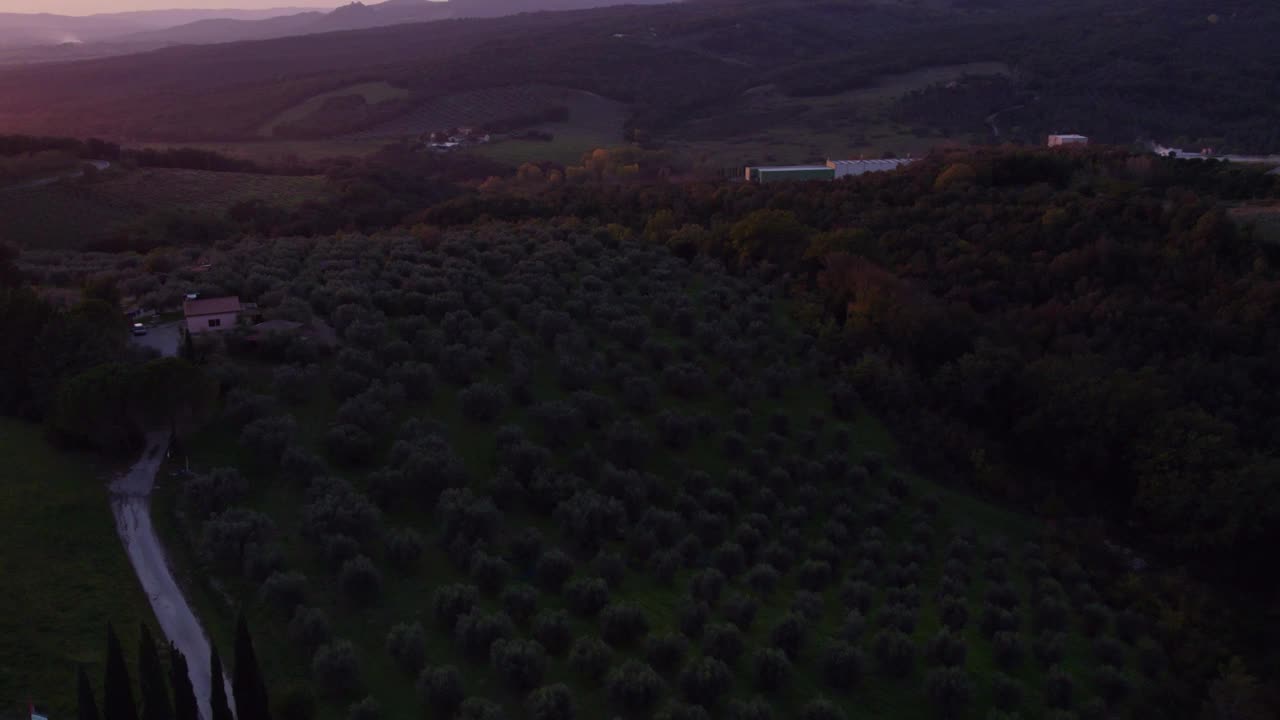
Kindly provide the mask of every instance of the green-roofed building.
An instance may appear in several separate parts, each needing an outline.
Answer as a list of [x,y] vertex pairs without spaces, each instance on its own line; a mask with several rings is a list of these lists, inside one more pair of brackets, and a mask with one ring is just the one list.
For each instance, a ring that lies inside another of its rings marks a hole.
[[835,170],[824,165],[794,165],[792,166],[769,166],[747,167],[745,177],[749,181],[764,184],[778,182],[784,182],[834,180]]

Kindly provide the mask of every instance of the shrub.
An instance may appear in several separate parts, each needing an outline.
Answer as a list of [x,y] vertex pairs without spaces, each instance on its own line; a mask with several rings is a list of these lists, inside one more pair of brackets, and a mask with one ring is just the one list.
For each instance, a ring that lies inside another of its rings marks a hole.
[[1124,700],[1132,692],[1132,685],[1127,676],[1117,666],[1108,664],[1098,668],[1095,672],[1094,677],[1096,686],[1103,697],[1110,705],[1114,706]]
[[603,578],[593,577],[591,578],[577,578],[567,584],[564,589],[565,602],[575,613],[586,616],[594,616],[609,602],[609,585]]
[[838,706],[826,699],[820,697],[809,701],[802,708],[799,716],[799,720],[845,720],[846,715]]
[[1126,648],[1124,644],[1119,641],[1109,637],[1101,637],[1094,641],[1093,646],[1094,655],[1103,663],[1107,665],[1123,665],[1126,658]]
[[366,697],[361,700],[351,705],[348,710],[347,716],[348,720],[379,720],[382,716],[381,707],[373,697]]
[[966,647],[962,639],[955,636],[948,630],[944,628],[929,642],[926,652],[928,659],[934,664],[945,667],[963,666],[966,654]]
[[371,459],[375,450],[375,439],[361,427],[351,424],[336,424],[329,429],[325,436],[325,446],[334,460],[341,464],[350,466],[365,463]]
[[436,591],[433,600],[433,616],[439,625],[451,631],[454,627],[459,616],[469,613],[475,606],[479,595],[478,588],[472,585],[460,584],[450,584],[442,587]]
[[939,615],[944,625],[955,632],[960,632],[966,625],[968,618],[968,610],[965,602],[961,599],[953,597],[945,597],[939,605]]
[[564,610],[543,610],[534,617],[532,625],[532,635],[551,655],[559,655],[567,651],[572,640],[573,635],[568,615]]
[[993,674],[990,684],[992,693],[992,700],[996,707],[1008,711],[1014,711],[1019,707],[1022,701],[1022,686],[1016,679],[1003,673],[998,672]]
[[992,636],[1000,632],[1013,632],[1017,630],[1019,623],[1017,618],[1013,613],[994,606],[988,605],[984,609],[980,622],[980,626],[985,635]]
[[910,673],[915,663],[915,648],[909,637],[901,631],[892,629],[886,629],[877,633],[872,642],[873,649],[878,665],[885,674],[896,677],[903,677]]
[[568,662],[572,669],[592,680],[598,681],[604,678],[608,672],[611,664],[613,653],[609,646],[599,639],[593,636],[584,636],[575,640],[570,650]]
[[824,609],[824,603],[822,595],[809,591],[801,590],[796,592],[792,604],[792,612],[805,620],[816,621],[822,617]]
[[1060,633],[1042,633],[1036,637],[1033,643],[1033,652],[1040,663],[1046,666],[1051,666],[1061,661],[1065,654],[1065,637]]
[[563,684],[555,684],[536,689],[527,696],[525,703],[526,714],[529,720],[572,720],[575,716],[575,709],[572,695],[568,687]]
[[312,608],[299,606],[295,610],[288,627],[288,633],[291,640],[309,652],[328,641],[331,637],[331,630],[326,616],[323,611],[318,608]]
[[649,622],[642,610],[636,605],[624,601],[608,606],[602,610],[600,616],[601,634],[605,641],[612,645],[624,645],[634,642],[648,633],[649,629]]
[[722,661],[709,657],[691,661],[680,673],[679,684],[681,691],[690,702],[706,706],[715,706],[732,684],[732,675],[727,665]]
[[606,692],[611,702],[631,711],[644,711],[652,708],[662,693],[663,685],[661,678],[647,664],[634,660],[628,660],[608,674],[606,682]]
[[678,666],[688,650],[689,642],[684,636],[676,633],[665,633],[647,638],[644,649],[645,657],[651,666],[661,671],[669,671]]
[[973,692],[971,683],[967,675],[963,670],[953,667],[932,669],[926,679],[926,692],[938,707],[942,717],[948,719],[961,717],[972,698]]
[[869,583],[859,580],[852,580],[843,584],[840,589],[840,600],[848,608],[864,614],[869,610],[874,598],[874,590]]
[[385,534],[384,539],[386,559],[395,567],[404,571],[410,571],[417,567],[424,549],[424,543],[420,534],[411,528],[393,528]]
[[877,617],[880,625],[887,629],[894,629],[906,633],[914,632],[915,625],[915,613],[903,605],[887,605],[880,610]]
[[518,690],[527,691],[535,687],[541,682],[547,663],[546,654],[541,645],[535,642],[521,639],[499,639],[493,642],[489,652],[491,665],[508,685]]
[[574,568],[573,562],[569,555],[561,550],[553,548],[543,553],[536,563],[535,572],[540,581],[550,590],[558,591],[569,577],[573,574]]
[[335,640],[319,648],[313,657],[312,666],[312,674],[317,686],[336,696],[349,696],[359,690],[361,684],[357,654],[353,645],[346,640]]
[[425,632],[420,622],[395,624],[389,632],[386,641],[386,647],[389,654],[401,669],[409,673],[417,673],[422,667],[425,661]]
[[715,568],[708,568],[694,574],[690,581],[690,593],[693,598],[704,602],[713,607],[717,604],[726,582],[725,575]]
[[343,564],[340,577],[340,582],[344,592],[349,598],[358,603],[365,604],[371,603],[380,596],[382,583],[381,575],[368,557],[359,555],[348,560]]
[[867,661],[861,650],[850,642],[842,641],[835,641],[828,644],[822,651],[820,666],[823,678],[828,686],[837,690],[846,690],[856,687],[865,673]]
[[1020,636],[1015,632],[1008,632],[1002,631],[996,633],[992,642],[992,649],[994,660],[999,667],[1008,670],[1014,669],[1021,663],[1024,656],[1024,647]]
[[1035,619],[1037,628],[1043,631],[1062,631],[1066,626],[1070,611],[1060,599],[1049,597],[1040,601],[1036,608]]
[[737,627],[745,631],[750,629],[758,611],[759,603],[753,598],[742,593],[734,592],[727,597],[723,605],[724,616]]
[[273,465],[278,465],[284,451],[292,442],[297,432],[297,426],[292,416],[282,415],[256,419],[244,425],[240,435],[240,444],[247,448],[261,459]]
[[786,654],[779,650],[772,648],[762,648],[753,652],[751,658],[752,675],[754,686],[759,690],[768,692],[779,689],[789,680],[791,672],[791,663]]
[[538,598],[538,593],[536,589],[526,584],[518,584],[502,590],[500,601],[505,611],[515,622],[523,624],[531,618],[537,606]]
[[475,383],[465,388],[458,393],[458,400],[460,409],[465,416],[473,421],[480,422],[491,422],[496,419],[503,409],[506,402],[506,395],[503,389],[499,386],[488,383]]
[[491,555],[481,550],[476,550],[471,554],[468,571],[470,577],[482,591],[489,593],[495,593],[502,587],[511,571],[510,566],[502,558]]
[[483,658],[490,650],[495,641],[515,636],[515,628],[510,618],[503,612],[486,613],[478,609],[472,611],[459,617],[454,627],[454,635],[464,651],[474,658]]
[[294,571],[287,572],[277,571],[268,576],[260,591],[264,599],[279,610],[291,612],[305,600],[307,578],[302,573]]
[[248,491],[248,483],[235,468],[216,468],[205,474],[193,476],[183,483],[179,502],[182,509],[192,520],[199,521],[211,515],[222,512],[244,499]]
[[1061,668],[1056,666],[1049,670],[1045,683],[1045,700],[1049,707],[1068,710],[1072,707],[1074,692],[1074,682],[1070,675]]
[[486,698],[470,697],[462,701],[455,720],[508,720],[500,704]]
[[770,640],[775,647],[783,651],[789,657],[793,659],[798,657],[804,641],[806,622],[803,618],[793,613],[789,613],[780,620],[770,631]]
[[731,700],[727,706],[727,717],[731,720],[773,720],[774,716],[773,709],[765,699],[758,697],[745,701],[737,699]]

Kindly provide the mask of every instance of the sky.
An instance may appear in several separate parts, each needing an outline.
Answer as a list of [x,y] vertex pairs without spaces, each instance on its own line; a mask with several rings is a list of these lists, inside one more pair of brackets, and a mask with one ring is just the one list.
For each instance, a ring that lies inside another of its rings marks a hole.
[[0,12],[35,13],[49,13],[69,15],[80,15],[141,10],[174,9],[202,9],[217,8],[264,9],[280,7],[333,7],[342,4],[341,0],[0,0]]

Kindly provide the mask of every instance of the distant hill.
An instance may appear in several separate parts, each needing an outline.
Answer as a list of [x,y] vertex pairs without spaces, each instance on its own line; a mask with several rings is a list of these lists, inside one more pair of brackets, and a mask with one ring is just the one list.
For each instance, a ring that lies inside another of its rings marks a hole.
[[108,14],[80,17],[39,14],[0,14],[0,64],[33,63],[100,57],[145,51],[175,44],[206,44],[270,39],[291,36],[373,28],[399,24],[449,19],[497,17],[529,12],[577,10],[623,4],[658,4],[676,0],[389,0],[379,3],[354,2],[329,10],[282,8],[271,10],[171,10]]
[[45,13],[0,13],[0,49],[36,46],[55,46],[69,44],[120,42],[123,37],[136,33],[143,33],[217,18],[245,22],[258,21],[282,15],[291,15],[303,12],[302,8],[282,7],[273,9],[255,10],[221,9],[213,10],[185,9],[108,13],[85,16],[68,16]]
[[[963,4],[816,0],[693,0],[683,3],[454,19],[269,39],[228,46],[186,46],[94,61],[0,69],[0,131],[176,141],[253,139],[270,118],[317,95],[365,82],[385,82],[407,91],[405,111],[436,98],[483,88],[542,83],[592,92],[630,106],[632,136],[689,137],[689,125],[696,120],[698,137],[751,133],[790,122],[816,98],[835,98],[901,73],[974,63],[999,63],[1010,72],[976,81],[917,88],[891,111],[903,125],[940,138],[950,133],[991,133],[985,119],[999,111],[1000,139],[1039,143],[1048,132],[1082,132],[1102,141],[1128,143],[1145,137],[1190,147],[1201,140],[1216,148],[1268,153],[1280,150],[1273,89],[1280,86],[1280,66],[1274,63],[1273,39],[1280,30],[1280,7],[1269,0],[1227,0],[1210,16],[1199,0],[1135,0],[1120,14],[1108,0],[1078,0],[1072,3],[1024,3],[1005,0]],[[411,0],[379,5],[352,5],[318,19],[381,21],[423,8]],[[816,123],[836,132],[859,121],[832,101]],[[510,0],[454,0],[474,13],[508,11],[518,7]],[[779,102],[763,107],[752,104],[762,86]]]

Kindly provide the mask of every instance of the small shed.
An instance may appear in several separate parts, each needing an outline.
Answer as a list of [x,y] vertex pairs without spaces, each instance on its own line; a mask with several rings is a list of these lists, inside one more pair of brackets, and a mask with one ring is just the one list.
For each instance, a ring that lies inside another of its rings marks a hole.
[[239,296],[228,296],[225,297],[186,299],[183,306],[188,333],[194,334],[231,329],[237,325],[242,308]]

